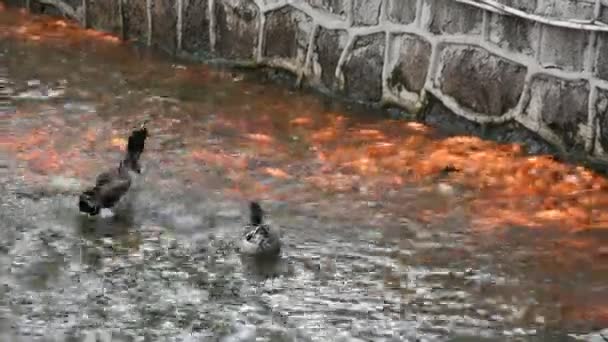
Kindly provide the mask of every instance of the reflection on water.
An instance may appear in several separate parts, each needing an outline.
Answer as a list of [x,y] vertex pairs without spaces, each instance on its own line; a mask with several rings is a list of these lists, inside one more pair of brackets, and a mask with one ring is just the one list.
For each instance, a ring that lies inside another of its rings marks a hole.
[[[608,203],[607,180],[586,169],[560,163],[547,156],[527,156],[518,144],[504,145],[466,136],[445,136],[422,124],[384,119],[379,114],[326,101],[260,81],[255,75],[175,63],[122,44],[117,39],[58,20],[0,10],[0,50],[7,64],[11,98],[18,110],[6,119],[10,134],[0,136],[0,151],[8,157],[0,167],[3,195],[0,255],[8,309],[0,312],[0,327],[9,326],[20,335],[43,335],[49,329],[68,336],[98,329],[128,336],[218,338],[226,335],[245,342],[257,336],[270,340],[334,340],[346,333],[367,340],[399,340],[416,337],[435,341],[458,335],[501,337],[537,335],[548,341],[567,332],[588,332],[608,325],[608,249],[608,214],[602,210]],[[110,220],[93,220],[77,215],[75,195],[101,171],[118,163],[130,129],[149,117],[151,137],[143,157],[144,174]],[[260,199],[269,205],[273,219],[282,226],[286,247],[282,260],[262,265],[234,254],[234,239],[241,234],[245,200]]]

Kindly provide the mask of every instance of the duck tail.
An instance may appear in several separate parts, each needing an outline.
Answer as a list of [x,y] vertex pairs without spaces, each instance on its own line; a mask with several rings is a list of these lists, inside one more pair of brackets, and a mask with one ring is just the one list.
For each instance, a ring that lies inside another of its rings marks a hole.
[[250,223],[253,225],[257,226],[262,224],[263,220],[263,216],[264,214],[262,209],[259,203],[253,201],[251,202],[250,203]]
[[84,213],[91,215],[96,215],[100,212],[101,208],[99,204],[96,199],[96,188],[92,188],[85,191],[79,196],[79,210]]
[[144,123],[140,129],[134,130],[128,138],[127,151],[125,159],[125,163],[131,170],[139,172],[139,159],[144,150],[145,141],[148,136],[148,132],[146,128]]

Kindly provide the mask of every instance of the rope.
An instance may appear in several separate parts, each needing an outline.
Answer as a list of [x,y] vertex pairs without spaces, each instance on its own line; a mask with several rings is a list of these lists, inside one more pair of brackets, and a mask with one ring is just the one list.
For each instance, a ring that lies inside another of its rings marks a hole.
[[598,18],[600,13],[599,9],[601,8],[601,0],[595,0],[594,19],[588,20],[580,20],[572,19],[566,20],[556,19],[535,14],[531,14],[507,5],[502,4],[494,0],[455,0],[456,2],[461,3],[503,15],[512,16],[552,26],[587,31],[608,32],[608,24],[601,22]]

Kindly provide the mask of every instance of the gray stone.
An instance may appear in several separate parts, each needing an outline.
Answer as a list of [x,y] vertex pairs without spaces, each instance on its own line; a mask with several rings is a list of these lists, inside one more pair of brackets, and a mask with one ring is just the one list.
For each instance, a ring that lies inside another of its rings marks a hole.
[[346,45],[347,32],[343,30],[330,30],[320,27],[315,42],[313,61],[313,72],[315,76],[320,78],[321,83],[328,89],[335,89],[335,73],[342,51]]
[[348,96],[356,99],[360,101],[380,101],[382,94],[382,72],[384,59],[385,39],[384,33],[378,33],[359,37],[354,42],[353,48],[348,59],[343,68],[345,80],[345,90]]
[[134,40],[145,41],[147,36],[147,23],[146,4],[146,0],[128,0],[130,1],[125,1],[123,6],[125,25],[125,34],[127,39]]
[[480,35],[482,31],[483,10],[471,6],[452,1],[436,0],[424,0],[422,17],[424,25],[432,34],[465,34]]
[[534,119],[540,121],[562,139],[567,148],[580,150],[584,148],[584,141],[580,125],[587,125],[588,111],[589,84],[587,80],[580,80],[570,81],[564,80],[548,75],[538,75],[532,80],[530,98],[526,111],[529,115],[535,114],[539,116]]
[[606,6],[601,6],[600,11],[599,20],[604,23],[608,23],[608,5],[604,5]]
[[578,0],[543,0],[539,5],[536,11],[538,14],[551,17],[558,18],[565,20],[570,19],[592,19],[594,11],[594,1],[589,2]]
[[176,51],[177,43],[177,15],[176,0],[153,0],[152,5],[152,41],[154,45],[167,52],[173,55]]
[[298,66],[302,66],[305,60],[309,39],[312,29],[312,18],[302,12],[291,7],[285,7],[267,15],[265,30],[265,51],[264,55],[268,57],[289,59],[294,62]]
[[260,12],[257,6],[253,0],[220,0],[215,3],[216,32],[217,36],[216,51],[223,57],[233,59],[251,59],[255,56],[255,52],[258,44],[258,35],[260,22],[259,18]]
[[606,152],[608,152],[608,90],[598,89],[598,95],[597,100],[595,106],[597,114],[598,130],[598,134],[597,139],[602,148]]
[[379,24],[380,8],[382,4],[382,0],[353,0],[353,25],[358,26],[370,26]]
[[71,6],[75,10],[82,6],[82,0],[63,0],[63,2]]
[[320,9],[339,16],[346,19],[347,13],[347,0],[306,0],[307,4],[308,3],[314,8]]
[[537,7],[537,0],[499,0],[497,1],[503,4],[517,9],[531,13],[535,12],[535,11]]
[[61,17],[63,16],[63,13],[56,7],[52,5],[46,4],[41,3],[36,1],[31,1],[30,4],[31,13],[38,14],[45,14],[45,15]]
[[25,7],[26,3],[26,0],[4,0],[4,3],[9,7]]
[[597,57],[595,65],[595,71],[597,76],[605,80],[608,80],[608,33],[600,33],[598,36],[598,46]]
[[397,54],[397,60],[395,65],[388,80],[389,86],[396,94],[405,89],[411,92],[418,92],[423,89],[427,75],[430,63],[430,57],[432,50],[431,44],[422,38],[412,35],[403,34],[397,35],[391,39],[392,45],[391,49],[393,54]]
[[209,32],[208,0],[185,0],[183,7],[182,42],[182,50],[195,54],[208,52],[210,47]]
[[571,71],[582,71],[584,67],[585,53],[588,42],[588,37],[589,33],[582,30],[578,30],[547,26],[543,26],[544,31],[540,56],[541,64],[556,66],[564,70]]
[[[58,16],[62,17],[63,15],[60,9],[51,4],[43,3],[39,2],[35,0],[30,0],[30,6],[32,13],[39,14],[43,14],[53,16]],[[70,7],[77,12],[82,5],[82,0],[62,0],[62,2],[66,4]],[[27,2],[23,1],[24,2],[20,2],[25,6]]]
[[539,37],[540,24],[521,18],[510,16],[505,16],[492,13],[490,21],[489,40],[493,43],[505,49],[530,56],[534,56],[536,49],[536,43]]
[[404,24],[410,24],[415,21],[416,13],[417,0],[389,0],[388,7],[388,14],[389,20],[395,23]]
[[524,66],[492,54],[480,48],[471,48],[456,46],[454,47],[444,47],[440,57],[444,65],[440,73],[440,88],[443,93],[454,98],[462,105],[478,113],[493,116],[499,116],[504,114],[510,109],[516,106],[523,90],[525,76],[528,69]]
[[94,0],[90,0],[88,3],[88,24],[93,28],[112,33],[116,33],[120,32],[121,26],[121,20],[118,2],[114,1]]

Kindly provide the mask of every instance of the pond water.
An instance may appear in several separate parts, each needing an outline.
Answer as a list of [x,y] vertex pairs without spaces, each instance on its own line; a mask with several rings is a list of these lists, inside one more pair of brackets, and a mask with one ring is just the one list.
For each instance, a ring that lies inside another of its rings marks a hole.
[[[497,143],[466,136],[449,136],[419,123],[394,120],[377,111],[343,104],[274,82],[260,72],[244,72],[171,60],[98,32],[79,29],[69,22],[0,9],[0,78],[9,103],[0,107],[2,124],[0,139],[0,339],[4,341],[207,341],[565,341],[576,338],[602,338],[598,332],[608,326],[608,213],[608,181],[584,168],[560,163],[547,156],[528,156],[519,145]],[[142,160],[144,171],[111,218],[89,219],[78,214],[77,196],[102,171],[116,166],[122,155],[130,130],[148,118],[150,135]],[[279,259],[262,263],[242,258],[233,249],[244,228],[249,200],[259,200],[282,233],[284,248]]]

